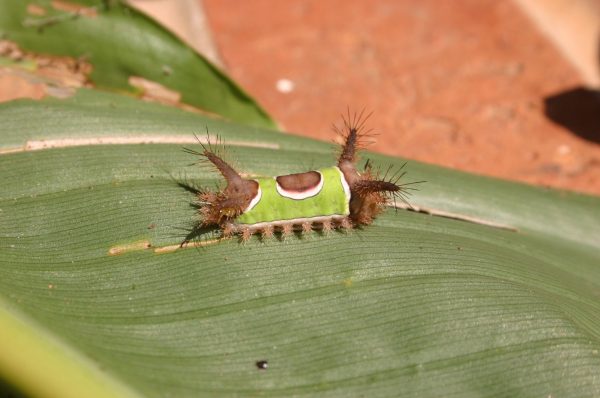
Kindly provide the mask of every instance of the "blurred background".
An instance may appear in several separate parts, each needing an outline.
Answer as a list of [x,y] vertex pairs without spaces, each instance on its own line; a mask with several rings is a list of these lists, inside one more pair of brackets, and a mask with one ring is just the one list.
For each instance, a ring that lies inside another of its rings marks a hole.
[[157,18],[226,71],[258,100],[286,131],[322,139],[335,139],[330,127],[347,108],[373,110],[369,124],[379,136],[369,149],[477,173],[600,195],[600,55],[600,0],[380,0],[376,1],[314,0],[277,1],[271,0],[236,1],[232,0],[134,0],[134,4]]
[[370,150],[491,176],[600,195],[600,0],[379,0],[375,1],[317,0],[251,0],[130,0],[131,4],[154,17],[224,70],[267,110],[285,131],[325,140],[335,140],[331,127],[347,109],[374,111],[368,123],[378,135]]

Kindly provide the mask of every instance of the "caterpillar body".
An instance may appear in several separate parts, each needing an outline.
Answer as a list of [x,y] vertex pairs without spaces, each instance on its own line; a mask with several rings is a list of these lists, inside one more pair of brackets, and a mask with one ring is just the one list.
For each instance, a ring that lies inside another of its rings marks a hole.
[[380,172],[374,172],[368,160],[362,173],[356,169],[357,153],[369,131],[365,131],[364,125],[367,118],[361,113],[352,116],[348,113],[343,119],[342,127],[333,126],[337,133],[341,135],[344,141],[335,166],[294,174],[270,177],[244,178],[218,155],[211,146],[200,143],[203,151],[185,150],[212,164],[228,183],[222,191],[196,190],[200,219],[198,228],[219,227],[224,238],[238,233],[244,242],[257,233],[267,238],[278,232],[285,236],[297,231],[307,232],[315,229],[327,232],[337,228],[350,229],[357,226],[370,224],[383,209],[388,199],[399,199],[405,202],[411,183],[399,184],[398,182],[405,174],[402,168],[391,174],[389,168],[383,177]]

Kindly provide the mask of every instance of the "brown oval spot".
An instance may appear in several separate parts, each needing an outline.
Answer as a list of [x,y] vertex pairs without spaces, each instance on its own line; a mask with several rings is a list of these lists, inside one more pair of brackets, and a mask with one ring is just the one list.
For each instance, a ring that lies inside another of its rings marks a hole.
[[282,188],[287,191],[303,192],[314,188],[319,185],[322,177],[321,174],[316,171],[310,171],[308,172],[300,173],[281,176],[276,177],[276,182]]

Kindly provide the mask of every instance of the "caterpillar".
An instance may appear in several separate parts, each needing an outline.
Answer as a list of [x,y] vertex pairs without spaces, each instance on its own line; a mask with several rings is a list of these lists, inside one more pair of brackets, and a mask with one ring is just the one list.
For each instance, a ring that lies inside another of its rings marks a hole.
[[[308,232],[314,229],[326,232],[336,229],[348,230],[358,226],[371,224],[373,220],[383,209],[389,199],[399,199],[408,205],[407,196],[412,187],[407,186],[418,182],[399,184],[400,179],[405,175],[404,165],[392,173],[389,167],[382,177],[380,171],[374,171],[368,159],[361,173],[356,168],[358,150],[364,146],[364,139],[369,136],[370,130],[365,130],[365,123],[371,114],[364,116],[364,112],[343,115],[341,127],[334,125],[334,129],[343,141],[336,165],[306,172],[272,177],[243,178],[237,171],[220,157],[210,143],[204,144],[197,139],[202,148],[201,152],[187,148],[183,149],[215,167],[225,180],[226,187],[218,192],[205,189],[195,190],[196,202],[200,218],[197,228],[220,228],[223,238],[238,234],[244,242],[254,234],[261,234],[263,238],[268,238],[279,232],[285,237],[295,231]],[[182,245],[190,239],[186,238]]]

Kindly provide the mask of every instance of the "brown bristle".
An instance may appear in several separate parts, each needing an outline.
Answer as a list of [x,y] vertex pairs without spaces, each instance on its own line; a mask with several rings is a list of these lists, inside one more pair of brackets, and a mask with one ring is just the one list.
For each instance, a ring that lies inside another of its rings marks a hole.
[[378,192],[370,193],[365,193],[357,190],[353,196],[350,203],[350,217],[355,224],[359,224],[366,225],[371,223],[374,217],[376,217],[383,209],[386,199],[383,195]]
[[368,225],[372,223],[373,219],[371,215],[363,214],[361,214],[356,217],[355,222],[358,224],[364,225]]
[[282,235],[284,238],[291,235],[293,231],[293,225],[290,223],[286,223],[281,226],[282,231]]
[[353,228],[352,221],[347,217],[346,217],[342,219],[340,223],[340,228],[345,229],[343,230],[348,230]]
[[325,234],[330,234],[333,229],[333,225],[331,221],[330,220],[326,220],[322,222],[322,229]]
[[233,226],[231,223],[227,223],[222,226],[222,231],[223,237],[230,237],[232,234],[233,236],[234,230]]
[[262,234],[262,238],[267,239],[272,237],[274,233],[274,228],[272,225],[268,225],[264,227],[263,227],[261,232]]
[[206,205],[205,205],[201,207],[200,207],[199,211],[202,221],[203,225],[206,225],[211,224],[207,222],[207,221],[210,216],[210,212],[211,212],[210,206]]
[[199,193],[198,198],[200,203],[204,203],[211,204],[215,203],[217,200],[217,194],[213,192],[207,191]]
[[301,226],[302,226],[302,232],[304,233],[308,233],[312,231],[312,223],[308,221],[304,221],[306,222],[303,222]]
[[253,233],[250,229],[251,228],[243,227],[241,233],[241,238],[242,242],[246,242],[249,240]]

